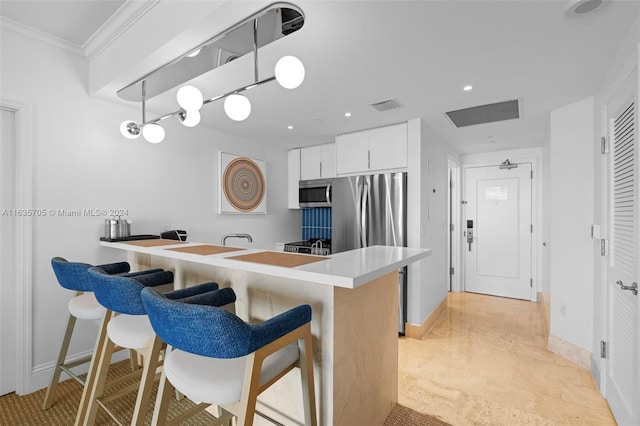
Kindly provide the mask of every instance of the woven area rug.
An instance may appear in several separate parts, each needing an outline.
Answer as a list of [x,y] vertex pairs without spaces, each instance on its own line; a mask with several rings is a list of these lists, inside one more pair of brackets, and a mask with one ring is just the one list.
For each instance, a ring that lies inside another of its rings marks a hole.
[[[42,404],[46,392],[46,388],[24,396],[17,396],[13,393],[0,397],[0,425],[23,426],[65,426],[74,425],[75,417],[82,393],[83,387],[73,380],[66,380],[58,385],[53,406],[47,410],[42,411]],[[107,404],[121,418],[125,420],[132,417],[136,395],[134,391]],[[185,398],[181,402],[173,398],[169,408],[169,419],[174,417],[194,406],[192,402]],[[108,380],[125,375],[130,371],[129,360],[114,363],[109,370]],[[181,424],[192,426],[209,424],[212,418],[207,412],[202,412]],[[99,409],[96,425],[105,426],[118,425],[108,415]],[[151,425],[152,410],[148,410],[145,425]],[[154,402],[157,389],[157,380],[152,396]],[[132,382],[127,382],[120,386],[125,386]],[[120,387],[111,388],[116,389]]]
[[420,413],[411,409],[398,404],[394,408],[386,420],[383,426],[452,426],[447,423],[434,417]]
[[[74,424],[75,416],[82,392],[82,387],[73,380],[66,380],[58,385],[54,405],[44,412],[41,407],[46,389],[41,390],[24,396],[17,396],[13,393],[0,397],[0,425],[23,426],[66,426]],[[451,426],[431,416],[425,415],[397,404],[385,422],[383,426]],[[132,415],[135,401],[135,391],[108,404],[122,419],[130,419]],[[169,410],[169,419],[174,417],[194,406],[192,402],[185,398],[181,401],[172,399]],[[121,376],[130,371],[128,361],[122,361],[115,364],[110,368],[108,380]],[[207,425],[213,419],[208,413],[203,412],[181,424],[189,426]],[[99,410],[96,425],[117,425],[105,413]],[[145,425],[151,425],[151,409],[146,418]],[[155,386],[152,397],[155,401]]]

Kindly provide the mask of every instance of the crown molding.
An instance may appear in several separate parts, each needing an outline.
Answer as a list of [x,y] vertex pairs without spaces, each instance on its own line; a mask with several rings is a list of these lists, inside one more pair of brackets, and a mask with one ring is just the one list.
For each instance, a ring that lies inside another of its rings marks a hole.
[[121,36],[126,31],[161,1],[159,0],[148,0],[142,1],[127,0],[82,46],[84,54],[90,62],[100,55],[104,50]]
[[4,17],[0,16],[0,29],[32,40],[38,41],[63,50],[86,61],[86,56],[82,47],[76,44],[57,37],[45,32],[12,20]]

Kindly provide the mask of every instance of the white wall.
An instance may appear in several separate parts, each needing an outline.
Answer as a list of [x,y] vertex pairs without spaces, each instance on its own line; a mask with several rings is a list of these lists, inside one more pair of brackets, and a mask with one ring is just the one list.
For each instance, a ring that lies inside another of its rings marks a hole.
[[448,155],[457,156],[421,119],[409,120],[408,135],[409,139],[408,156],[409,160],[408,189],[409,204],[408,209],[408,245],[432,249],[431,256],[409,267],[408,313],[408,322],[419,326],[446,297],[448,289],[447,252],[447,223]]
[[594,98],[591,97],[551,112],[550,142],[551,190],[550,266],[551,311],[550,334],[588,350],[592,350],[593,322],[593,290],[594,274],[593,248],[595,243],[590,236],[590,227],[593,222],[594,190],[593,186],[594,178],[593,166],[594,156]]
[[[163,224],[188,230],[191,241],[218,242],[223,234],[230,232],[247,232],[254,237],[253,247],[272,248],[274,242],[300,239],[301,218],[299,211],[287,210],[287,151],[204,128],[185,128],[172,119],[163,123],[167,136],[163,143],[154,146],[141,139],[130,141],[119,135],[119,124],[126,119],[139,117],[141,111],[87,96],[87,62],[62,51],[3,31],[1,50],[1,99],[33,105],[32,127],[34,151],[33,205],[15,207],[51,209],[128,209],[133,234],[160,233]],[[71,295],[57,284],[49,263],[52,256],[62,256],[72,260],[95,263],[123,260],[122,253],[100,247],[97,240],[103,233],[104,217],[54,217],[49,215],[34,219],[33,248],[33,369],[41,373],[33,382],[34,389],[43,386],[50,375],[49,367],[57,354],[67,314],[66,304]],[[217,215],[218,168],[217,155],[218,150],[267,160],[267,215]],[[80,337],[72,342],[71,355],[90,350],[94,343],[96,329],[88,325],[81,327]]]

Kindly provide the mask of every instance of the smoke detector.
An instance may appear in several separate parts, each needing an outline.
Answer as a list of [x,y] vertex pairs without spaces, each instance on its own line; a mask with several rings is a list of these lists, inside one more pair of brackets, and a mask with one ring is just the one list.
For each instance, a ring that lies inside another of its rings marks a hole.
[[566,6],[564,11],[567,16],[580,16],[591,13],[603,7],[609,0],[571,0]]

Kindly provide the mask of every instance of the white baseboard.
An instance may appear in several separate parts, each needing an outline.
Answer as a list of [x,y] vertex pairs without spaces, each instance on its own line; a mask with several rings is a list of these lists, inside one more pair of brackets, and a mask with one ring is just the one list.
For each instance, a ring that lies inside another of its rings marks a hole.
[[[55,361],[51,361],[37,366],[34,366],[31,373],[30,386],[28,393],[32,393],[44,388],[48,387],[55,368]],[[118,362],[129,358],[129,352],[124,350],[113,354],[112,363]],[[89,350],[81,353],[75,354],[67,358],[66,363],[71,362],[93,354],[93,350]],[[79,375],[87,373],[89,368],[89,362],[86,363],[73,368],[74,372]],[[62,372],[60,379],[60,381],[64,381],[70,378],[66,373]]]

